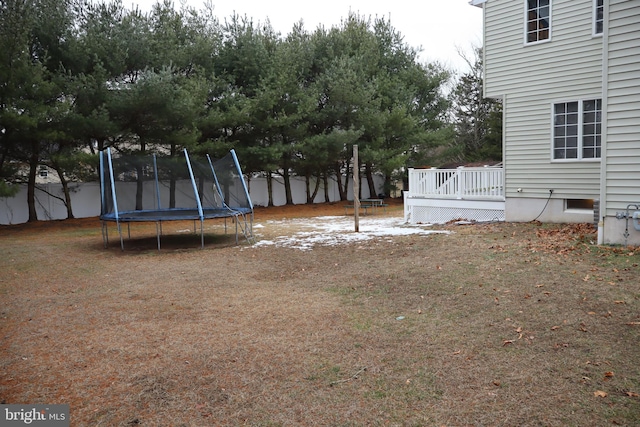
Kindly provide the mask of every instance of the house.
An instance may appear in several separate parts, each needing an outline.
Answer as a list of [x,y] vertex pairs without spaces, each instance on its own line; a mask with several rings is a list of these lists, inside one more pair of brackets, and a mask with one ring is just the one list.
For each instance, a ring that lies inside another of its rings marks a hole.
[[471,0],[469,4],[483,8],[484,96],[503,100],[503,131],[505,220],[516,222],[530,221],[536,218],[544,222],[596,222],[598,229],[598,243],[640,245],[640,0]]

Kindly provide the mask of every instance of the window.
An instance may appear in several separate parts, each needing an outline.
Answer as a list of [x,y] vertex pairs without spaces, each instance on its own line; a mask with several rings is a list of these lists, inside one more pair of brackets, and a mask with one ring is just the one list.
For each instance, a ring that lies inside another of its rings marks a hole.
[[526,23],[526,42],[531,43],[550,39],[550,0],[527,0],[527,6],[525,19]]
[[593,211],[594,207],[594,199],[566,199],[566,210],[588,210]]
[[593,31],[594,35],[598,35],[603,33],[604,13],[604,0],[593,0],[594,9],[593,10]]
[[553,160],[560,160],[571,159],[575,160],[590,159],[599,159],[601,155],[601,128],[602,102],[599,98],[590,100],[556,103],[553,107]]
[[583,108],[582,139],[583,143],[582,152],[582,158],[601,158],[601,121],[602,109],[601,100],[597,99],[583,102]]

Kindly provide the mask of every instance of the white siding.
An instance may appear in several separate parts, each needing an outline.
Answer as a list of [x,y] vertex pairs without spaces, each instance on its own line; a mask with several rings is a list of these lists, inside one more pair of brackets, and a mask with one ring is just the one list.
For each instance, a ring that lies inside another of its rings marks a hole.
[[[602,97],[602,37],[592,37],[592,0],[552,0],[551,21],[551,37],[550,41],[529,45],[524,44],[524,0],[490,0],[485,3],[485,96],[505,98],[505,148],[504,157],[506,174],[505,178],[507,197],[547,197],[550,189],[554,189],[554,198],[597,198],[599,193],[600,175],[600,162],[551,162],[551,142],[552,106],[553,102],[598,98]],[[518,188],[522,189],[522,193],[515,193]]]
[[640,203],[640,0],[610,0],[607,44],[608,52],[606,63],[607,77],[607,142],[606,149],[607,161],[605,178],[607,199],[605,215],[614,216],[616,211],[624,211],[629,203]]

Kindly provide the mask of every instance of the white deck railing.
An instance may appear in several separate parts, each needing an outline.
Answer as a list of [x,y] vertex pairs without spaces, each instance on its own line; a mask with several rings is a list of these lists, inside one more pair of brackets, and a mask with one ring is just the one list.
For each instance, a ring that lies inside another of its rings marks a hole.
[[465,200],[504,200],[504,169],[494,167],[461,167],[456,169],[416,169],[410,168],[408,176],[409,184],[408,198],[458,199]]

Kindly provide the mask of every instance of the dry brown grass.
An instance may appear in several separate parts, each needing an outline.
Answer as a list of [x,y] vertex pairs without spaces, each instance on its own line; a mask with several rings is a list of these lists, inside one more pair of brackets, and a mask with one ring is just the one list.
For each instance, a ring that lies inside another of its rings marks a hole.
[[[592,245],[592,227],[530,224],[449,225],[450,235],[408,236],[302,251],[291,248],[235,246],[231,238],[208,236],[205,250],[197,249],[199,240],[166,239],[160,254],[155,249],[155,227],[133,226],[134,239],[122,253],[116,243],[103,250],[98,220],[93,219],[0,228],[0,400],[4,403],[69,403],[73,426],[316,426],[591,426],[640,424],[640,321],[639,252],[626,248],[599,248]],[[343,214],[342,204],[307,207],[258,209],[255,222],[294,216]],[[388,215],[401,215],[401,207],[393,206]],[[274,230],[259,229],[266,239]]]

